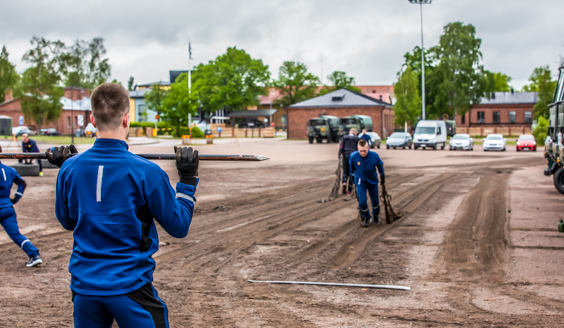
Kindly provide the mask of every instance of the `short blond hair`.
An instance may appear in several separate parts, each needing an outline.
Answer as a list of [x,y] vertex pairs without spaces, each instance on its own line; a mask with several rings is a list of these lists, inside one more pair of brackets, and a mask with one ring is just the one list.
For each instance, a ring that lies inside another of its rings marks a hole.
[[358,132],[356,128],[351,128],[349,132],[350,133],[352,133],[357,134]]

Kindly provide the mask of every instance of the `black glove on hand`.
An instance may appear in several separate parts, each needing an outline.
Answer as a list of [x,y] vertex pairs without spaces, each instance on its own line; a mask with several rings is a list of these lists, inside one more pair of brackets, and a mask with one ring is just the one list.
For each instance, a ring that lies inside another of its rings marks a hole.
[[19,200],[20,198],[15,196],[11,199],[10,199],[12,204],[16,204]]
[[59,168],[63,165],[64,161],[71,157],[70,153],[74,154],[79,153],[74,145],[69,145],[71,146],[61,146],[58,148],[54,147],[53,153],[50,153],[46,152],[46,155],[49,162],[50,163],[59,167]]
[[380,176],[380,181],[381,185],[385,185],[385,176],[383,175]]
[[195,186],[197,182],[199,159],[198,150],[194,151],[191,147],[178,147],[174,146],[176,161],[176,165],[181,183],[183,183]]

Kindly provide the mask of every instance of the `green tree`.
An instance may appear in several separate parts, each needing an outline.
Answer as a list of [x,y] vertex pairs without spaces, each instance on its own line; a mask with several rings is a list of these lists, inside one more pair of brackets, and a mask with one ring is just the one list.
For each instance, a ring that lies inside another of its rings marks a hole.
[[50,41],[43,38],[33,37],[31,41],[33,48],[24,54],[23,60],[32,65],[23,73],[21,85],[22,91],[26,95],[22,96],[22,111],[27,121],[33,120],[37,125],[39,131],[44,122],[56,121],[62,112],[61,99],[64,95],[64,91],[60,84],[62,79],[61,72],[64,71],[64,60],[62,57],[65,47],[63,42],[59,41]]
[[258,106],[258,96],[268,94],[265,86],[268,82],[270,78],[270,73],[268,70],[268,66],[263,64],[262,60],[253,58],[243,50],[235,47],[230,47],[225,54],[218,56],[215,60],[210,61],[206,64],[200,64],[196,69],[193,75],[193,90],[199,95],[199,99],[205,112],[212,113],[220,109],[237,110],[246,109],[252,106]]
[[158,121],[161,121],[160,114],[164,111],[163,104],[168,95],[169,91],[162,87],[160,83],[155,83],[149,92],[145,93],[144,97],[147,108],[156,112],[159,117]]
[[432,71],[429,81],[436,92],[434,96],[434,103],[435,115],[440,117],[445,113],[454,118],[458,115],[464,115],[470,108],[471,104],[478,104],[483,96],[488,96],[495,86],[494,75],[486,71],[481,64],[482,55],[480,51],[481,39],[475,37],[476,32],[474,27],[470,24],[466,25],[460,22],[449,23],[444,28],[444,33],[440,38],[439,45],[432,47],[429,51],[436,65]]
[[[435,85],[437,81],[429,78],[433,76],[433,71],[435,67],[428,50],[424,52],[425,76],[425,87],[426,109],[426,114],[427,118],[436,116],[437,118],[441,117],[441,111],[433,107],[436,91]],[[402,70],[406,69],[408,67],[416,74],[417,80],[417,89],[421,91],[421,49],[419,46],[415,46],[412,52],[409,52],[404,55],[405,61]]]
[[281,91],[282,97],[274,102],[276,104],[286,107],[299,102],[313,98],[315,95],[320,81],[318,77],[308,72],[305,64],[298,62],[286,61],[279,68],[279,79],[273,82],[273,86],[277,89]]
[[407,122],[411,125],[415,124],[421,115],[421,99],[418,87],[418,79],[416,71],[415,73],[409,66],[403,71],[398,72],[398,80],[394,86],[394,92],[397,100],[394,109],[394,124],[402,126]]
[[175,83],[172,83],[169,91],[164,101],[162,102],[163,120],[169,122],[176,130],[176,135],[178,136],[181,127],[188,127],[188,114],[196,114],[199,106],[198,95],[192,91],[189,97],[187,84],[188,78],[188,73],[183,73],[178,76]]
[[537,116],[537,125],[534,130],[533,134],[535,137],[535,139],[539,144],[544,145],[544,142],[548,134],[549,119],[545,118],[541,116]]
[[102,58],[106,53],[102,38],[95,38],[89,42],[82,40],[76,40],[72,46],[68,48],[62,57],[64,62],[65,85],[70,86],[92,89],[101,84],[106,82],[110,76],[111,72],[111,68],[108,58]]
[[500,72],[496,72],[498,73],[493,73],[493,78],[495,82],[495,86],[493,91],[502,92],[508,92],[512,90],[512,88],[509,84],[509,83],[512,79],[512,78]]
[[347,76],[345,72],[341,71],[335,71],[327,76],[332,85],[327,85],[323,87],[319,93],[321,95],[325,94],[341,89],[347,89],[351,91],[357,92],[361,92],[361,89],[354,87],[355,81],[354,77]]
[[551,71],[548,65],[545,65],[534,69],[532,74],[528,80],[532,83],[523,87],[523,91],[528,92],[538,92],[538,100],[534,107],[534,114],[537,119],[540,117],[549,118],[549,111],[548,104],[552,103],[554,92],[558,81],[552,79]]
[[134,85],[134,77],[132,76],[131,75],[128,81],[128,89],[129,91],[133,91],[137,89],[137,85]]
[[15,69],[15,67],[9,60],[9,53],[4,45],[0,54],[0,103],[5,102],[5,90],[7,89],[14,88],[19,79],[19,76]]

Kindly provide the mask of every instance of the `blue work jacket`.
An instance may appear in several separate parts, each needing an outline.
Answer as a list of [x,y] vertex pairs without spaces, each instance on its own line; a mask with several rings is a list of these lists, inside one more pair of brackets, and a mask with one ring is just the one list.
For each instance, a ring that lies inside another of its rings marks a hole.
[[11,190],[13,183],[16,183],[18,186],[15,196],[18,199],[22,197],[27,184],[25,182],[19,175],[16,170],[8,166],[4,165],[0,163],[0,208],[11,207],[12,203],[10,197]]
[[60,170],[57,181],[56,200],[56,217],[65,229],[73,231],[74,243],[69,265],[71,276],[71,289],[78,294],[99,296],[122,295],[136,290],[148,283],[152,282],[155,262],[152,256],[159,248],[158,234],[153,218],[157,220],[162,228],[173,237],[182,238],[187,235],[193,214],[196,187],[178,182],[174,191],[165,172],[156,164],[129,152],[126,142],[113,139],[97,139],[92,148],[65,161]]
[[23,152],[39,152],[39,149],[36,142],[34,140],[30,139],[28,139],[30,140],[26,143],[22,141],[22,148]]
[[354,176],[355,180],[355,183],[358,183],[359,178],[362,182],[366,182],[372,184],[378,184],[379,182],[378,176],[376,171],[376,167],[381,176],[385,176],[383,163],[378,154],[372,151],[368,151],[367,156],[363,158],[357,150],[350,157],[349,164],[350,170],[350,174]]

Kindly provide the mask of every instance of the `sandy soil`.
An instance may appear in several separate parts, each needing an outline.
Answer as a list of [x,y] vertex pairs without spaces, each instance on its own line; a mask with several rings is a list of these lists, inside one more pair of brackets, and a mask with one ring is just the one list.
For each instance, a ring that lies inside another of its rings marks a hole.
[[[336,144],[309,145],[305,141],[224,139],[211,146],[196,147],[203,153],[255,153],[271,156],[271,161],[248,163],[226,162],[201,162],[195,217],[188,237],[176,240],[159,229],[162,247],[155,256],[157,267],[154,284],[169,307],[171,327],[317,327],[338,326],[361,327],[449,327],[460,326],[517,327],[564,326],[564,260],[559,256],[564,248],[564,235],[556,231],[564,206],[550,179],[542,175],[544,162],[542,152],[518,153],[510,145],[507,152],[483,152],[479,146],[472,152],[393,150],[378,150],[385,163],[388,191],[393,197],[394,208],[404,216],[394,223],[362,228],[357,218],[357,204],[340,197],[328,203],[318,203],[320,199],[327,197],[333,184],[337,153]],[[46,263],[38,268],[25,268],[26,255],[0,231],[0,327],[72,327],[72,307],[67,267],[72,245],[72,233],[63,230],[54,216],[54,193],[57,170],[47,170],[44,178],[27,177],[28,190],[16,209],[21,230],[39,248]],[[409,291],[310,286],[251,284],[247,280],[290,280],[403,285],[412,287]],[[170,152],[175,140],[152,145],[130,147],[133,152]],[[174,184],[178,181],[173,162],[160,162]]]

